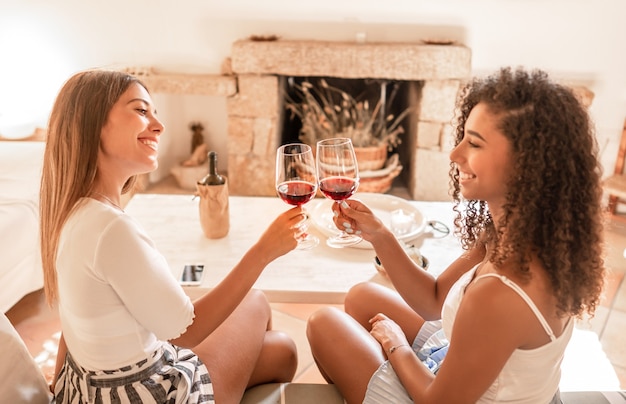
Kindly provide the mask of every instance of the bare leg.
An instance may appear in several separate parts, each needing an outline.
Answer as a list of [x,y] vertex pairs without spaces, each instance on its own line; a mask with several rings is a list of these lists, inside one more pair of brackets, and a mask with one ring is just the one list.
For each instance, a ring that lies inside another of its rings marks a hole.
[[307,325],[307,335],[313,356],[321,372],[334,383],[348,403],[362,403],[368,383],[372,375],[386,359],[378,342],[358,323],[345,313],[333,307],[326,307],[314,313],[309,319]]
[[350,289],[344,303],[346,313],[333,308],[322,309],[312,315],[308,321],[307,335],[314,358],[320,371],[329,382],[335,384],[348,403],[362,403],[370,378],[386,358],[379,344],[369,333],[371,327],[368,320],[376,314],[382,312],[398,323],[405,333],[409,342],[413,341],[424,322],[422,318],[408,306],[398,293],[386,287],[372,283],[361,283]]
[[384,286],[369,282],[356,284],[351,288],[346,297],[344,305],[345,311],[367,330],[372,330],[368,320],[378,313],[382,313],[389,317],[401,327],[410,343],[412,343],[424,322],[423,318],[416,313],[402,298],[398,293]]
[[290,382],[294,377],[297,367],[297,348],[294,342],[287,334],[275,331],[266,331],[264,343],[257,362],[248,384],[247,387],[251,387],[263,383],[278,382],[276,383]]
[[264,293],[253,289],[226,320],[208,337],[193,349],[207,366],[213,384],[216,402],[220,404],[239,403],[247,387],[254,384],[275,381],[289,381],[295,372],[297,361],[296,347],[291,339],[280,333],[268,330],[271,325],[271,310]]

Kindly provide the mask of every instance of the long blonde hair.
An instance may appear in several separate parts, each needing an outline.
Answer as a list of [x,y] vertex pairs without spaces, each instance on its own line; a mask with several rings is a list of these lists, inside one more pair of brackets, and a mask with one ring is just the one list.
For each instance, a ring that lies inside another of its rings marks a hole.
[[[91,70],[75,74],[64,84],[57,97],[53,106],[48,125],[48,133],[44,156],[40,193],[40,240],[45,292],[47,303],[51,305],[58,299],[56,265],[57,251],[62,228],[77,202],[91,193],[97,173],[97,161],[101,131],[113,106],[133,82],[144,86],[139,80],[129,74],[113,71]],[[130,177],[121,192],[127,192],[134,183],[135,177]]]

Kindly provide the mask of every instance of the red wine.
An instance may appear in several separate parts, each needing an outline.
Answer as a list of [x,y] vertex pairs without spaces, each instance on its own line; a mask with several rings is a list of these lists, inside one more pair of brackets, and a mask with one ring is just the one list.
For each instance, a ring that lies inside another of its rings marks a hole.
[[343,177],[330,177],[320,181],[320,189],[322,193],[329,198],[337,201],[341,201],[346,199],[350,197],[356,190],[358,184],[354,179]]
[[281,183],[277,187],[277,192],[282,200],[291,205],[300,206],[310,201],[314,197],[316,190],[315,186],[311,183],[300,181],[290,181]]

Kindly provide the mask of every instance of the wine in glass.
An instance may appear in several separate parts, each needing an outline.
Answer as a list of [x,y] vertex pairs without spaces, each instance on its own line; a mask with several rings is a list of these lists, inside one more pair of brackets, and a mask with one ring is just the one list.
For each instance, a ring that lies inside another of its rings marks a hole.
[[[291,205],[300,206],[310,201],[315,195],[317,191],[317,181],[314,157],[310,146],[302,143],[292,143],[278,147],[276,161],[276,189],[279,196],[282,200]],[[297,249],[309,249],[319,245],[319,239],[316,237],[307,233],[307,228],[304,220],[299,226],[303,231],[302,235],[298,238],[298,244]]]
[[[320,191],[328,198],[338,203],[348,198],[357,190],[359,182],[359,176],[357,162],[352,143],[349,138],[335,138],[322,140],[317,143],[316,157],[318,178]],[[353,245],[362,241],[362,237],[342,231],[339,235],[327,239],[327,243],[330,247],[339,248]]]

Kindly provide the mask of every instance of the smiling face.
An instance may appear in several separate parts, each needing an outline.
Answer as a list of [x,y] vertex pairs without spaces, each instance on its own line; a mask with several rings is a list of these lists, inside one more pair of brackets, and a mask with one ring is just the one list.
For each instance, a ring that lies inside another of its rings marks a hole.
[[471,111],[465,124],[463,140],[451,151],[450,158],[455,164],[459,174],[459,183],[464,199],[486,201],[492,211],[504,203],[506,199],[506,185],[510,177],[511,165],[511,147],[510,142],[498,128],[498,116],[492,113],[485,104],[479,103]]
[[150,95],[144,87],[137,83],[132,83],[113,106],[101,131],[100,146],[98,157],[98,169],[100,177],[107,177],[114,176],[114,182],[123,184],[129,177],[155,170],[158,165],[157,159],[159,138],[164,128],[163,124],[158,119]]

